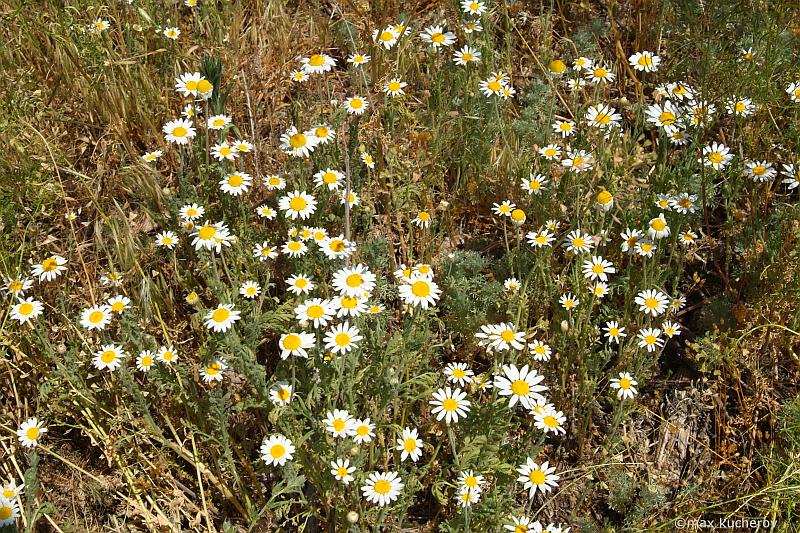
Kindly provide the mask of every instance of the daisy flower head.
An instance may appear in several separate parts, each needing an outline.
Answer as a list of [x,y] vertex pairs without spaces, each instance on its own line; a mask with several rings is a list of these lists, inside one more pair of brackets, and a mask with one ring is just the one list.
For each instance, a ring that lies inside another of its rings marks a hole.
[[191,96],[206,99],[212,95],[214,85],[210,82],[198,72],[194,73],[183,73],[180,77],[175,79],[175,90],[185,97]]
[[200,219],[204,215],[205,211],[204,207],[194,203],[192,204],[187,204],[181,207],[179,211],[179,215],[182,220],[187,220],[192,221]]
[[656,72],[661,61],[660,57],[648,51],[643,51],[635,53],[629,57],[629,63],[635,70],[645,72]]
[[408,84],[402,81],[398,78],[393,78],[385,84],[383,90],[387,95],[391,97],[395,97],[406,94],[404,89]]
[[268,175],[263,178],[263,182],[269,191],[280,190],[285,189],[286,185],[285,179],[277,175]]
[[454,500],[457,501],[462,508],[468,508],[475,504],[479,502],[481,497],[481,492],[472,490],[464,487],[459,487],[455,495],[454,496]]
[[369,105],[367,100],[364,97],[356,95],[357,96],[349,97],[343,104],[348,114],[361,115],[366,111]]
[[488,345],[493,349],[499,351],[506,351],[514,349],[519,350],[525,349],[525,331],[517,331],[514,323],[501,323],[485,326],[481,326],[482,333],[475,336],[482,339],[485,332]]
[[424,229],[430,227],[431,221],[431,214],[427,211],[419,211],[415,218],[411,222],[417,226]]
[[504,200],[501,204],[495,203],[494,202],[492,210],[497,216],[506,217],[510,217],[512,212],[516,207],[514,203],[509,200]]
[[486,97],[497,96],[503,96],[503,90],[508,82],[504,79],[499,79],[495,76],[490,76],[490,77],[479,82],[479,89]]
[[554,410],[546,410],[543,412],[534,414],[535,426],[540,429],[546,434],[548,433],[561,434],[566,434],[566,430],[564,426],[566,419],[563,412]]
[[241,319],[240,312],[234,309],[234,304],[220,304],[215,308],[210,310],[205,317],[205,324],[207,328],[218,333],[227,331],[232,328],[235,323]]
[[669,303],[669,299],[667,295],[662,292],[655,289],[648,289],[638,293],[634,301],[639,306],[639,310],[647,315],[650,315],[654,317],[661,315],[665,312]]
[[131,301],[128,297],[122,295],[118,295],[108,299],[106,303],[111,307],[111,311],[115,313],[121,314],[129,306]]
[[387,50],[391,49],[397,42],[400,36],[400,35],[393,26],[389,26],[381,30],[375,30],[373,33],[373,40],[383,47]]
[[714,169],[715,170],[721,170],[725,169],[735,156],[730,153],[730,149],[723,144],[715,142],[703,148],[702,153],[702,158],[698,161],[705,165]]
[[541,524],[537,521],[535,522],[527,516],[522,515],[518,517],[514,516],[508,517],[512,524],[507,524],[503,527],[508,531],[515,533],[540,533],[542,528]]
[[580,56],[573,61],[573,70],[578,71],[578,72],[588,70],[592,68],[593,62],[591,59],[583,56]]
[[315,197],[303,191],[296,190],[280,198],[278,208],[286,214],[284,215],[293,220],[299,218],[303,220],[307,219],[316,211],[317,203]]
[[[14,479],[9,479],[8,483],[4,485],[0,486],[0,498],[12,499],[12,500],[21,496],[24,487],[24,483],[17,484]],[[2,518],[0,516],[0,521]]]
[[667,84],[665,88],[665,93],[670,97],[675,98],[681,101],[694,99],[695,93],[694,89],[687,84],[681,81],[682,82],[675,82]]
[[461,7],[464,13],[468,15],[481,16],[487,9],[485,4],[483,1],[471,0],[461,0]]
[[579,306],[580,300],[570,293],[562,295],[559,299],[560,305],[566,310],[570,312]]
[[360,156],[361,159],[365,166],[372,170],[375,166],[375,161],[373,157],[367,152],[362,152]]
[[611,262],[606,260],[600,256],[594,256],[589,260],[583,262],[583,273],[585,278],[592,280],[608,281],[608,274],[616,273],[616,269]]
[[544,380],[544,376],[538,374],[535,369],[529,369],[528,365],[519,368],[514,365],[503,365],[502,370],[504,374],[495,376],[494,385],[497,388],[500,395],[509,397],[509,408],[511,408],[519,402],[524,408],[530,409],[532,404],[537,401],[545,402],[545,398],[541,393],[548,390],[548,386],[539,384]]
[[552,244],[555,240],[555,236],[547,229],[542,229],[536,232],[531,232],[527,233],[526,237],[530,245],[535,248],[539,248],[547,246],[552,246]]
[[396,450],[401,452],[401,461],[405,461],[409,457],[414,463],[421,457],[424,443],[419,437],[418,432],[416,428],[410,428],[406,427],[396,442]]
[[774,179],[777,175],[777,170],[772,165],[772,164],[766,161],[748,161],[746,164],[745,174],[757,183],[763,183]]
[[307,300],[295,307],[295,316],[302,326],[307,323],[312,323],[315,328],[324,327],[333,319],[335,312],[335,308],[329,300],[316,298]]
[[452,362],[447,365],[443,371],[449,382],[454,383],[460,386],[464,386],[472,381],[472,376],[474,376],[474,372],[470,369],[468,367],[466,363],[460,363]]
[[21,445],[24,447],[29,448],[37,446],[40,440],[48,430],[44,425],[44,422],[35,417],[31,417],[21,424],[16,433]]
[[383,507],[397,500],[404,486],[402,479],[397,472],[389,472],[382,473],[374,472],[370,473],[365,483],[361,488],[362,493],[367,501]]
[[350,466],[349,459],[338,459],[330,462],[331,468],[330,472],[337,481],[341,481],[343,484],[347,485],[354,480],[352,473],[356,471],[356,466]]
[[681,119],[681,113],[678,107],[673,104],[670,100],[666,100],[663,105],[655,104],[648,106],[645,112],[647,122],[653,125],[664,129],[668,133],[676,130],[678,121]]
[[670,200],[670,207],[675,211],[682,214],[692,213],[696,212],[697,208],[696,203],[697,199],[697,195],[692,195],[688,193],[682,193]]
[[107,370],[111,373],[121,366],[122,362],[121,359],[127,357],[127,356],[122,347],[114,344],[110,344],[108,345],[103,345],[100,350],[96,352],[92,362],[93,366],[99,370]]
[[103,330],[111,322],[112,314],[111,306],[103,304],[104,305],[94,306],[82,311],[80,321],[81,326],[88,330]]
[[592,168],[593,161],[593,157],[584,150],[571,150],[561,162],[562,166],[574,172],[580,172],[587,171]]
[[304,242],[297,240],[290,239],[282,246],[281,251],[284,254],[292,258],[304,256],[307,250],[307,246]]
[[442,291],[434,281],[426,276],[415,273],[408,279],[408,282],[400,285],[399,290],[399,295],[404,304],[426,309],[430,306],[435,306],[440,297]]
[[563,245],[567,251],[577,254],[591,251],[594,246],[594,238],[590,235],[585,233],[580,229],[575,229],[566,236]]
[[92,33],[100,33],[109,29],[110,25],[109,21],[99,18],[89,26],[89,31]]
[[599,64],[585,70],[585,78],[591,83],[597,84],[598,83],[609,83],[615,80],[615,75],[607,66]]
[[28,297],[27,299],[21,299],[11,308],[9,316],[12,320],[17,320],[19,324],[23,324],[38,317],[38,316],[42,314],[44,306],[40,301],[36,300],[32,297]]
[[264,440],[260,448],[261,459],[265,462],[267,466],[283,466],[287,461],[291,461],[296,450],[290,439],[280,434],[273,434]]
[[604,335],[610,343],[614,343],[619,344],[621,338],[628,336],[625,332],[625,327],[621,327],[617,321],[607,321],[602,330],[605,332]]
[[232,145],[232,149],[236,150],[239,153],[248,153],[253,152],[254,146],[251,142],[241,139],[236,139]]
[[260,262],[265,262],[271,259],[275,259],[278,255],[278,251],[267,241],[255,245],[253,251],[253,256],[259,259]]
[[540,195],[543,190],[546,190],[546,186],[549,181],[543,174],[537,173],[538,174],[530,173],[529,177],[522,180],[521,185],[522,189],[530,194]]
[[519,466],[516,470],[520,475],[517,479],[518,482],[524,483],[524,489],[529,490],[529,498],[533,498],[538,490],[543,493],[549,492],[558,485],[559,476],[555,474],[556,468],[550,467],[548,462],[546,461],[539,465],[533,459],[529,457],[525,463]]
[[604,211],[609,211],[613,207],[614,203],[614,196],[605,188],[598,192],[595,199],[598,208]]
[[453,60],[454,63],[459,66],[465,66],[471,63],[478,63],[481,59],[481,52],[478,50],[467,45],[466,45],[454,53]]
[[679,242],[684,246],[689,246],[696,243],[699,237],[698,234],[691,230],[687,230],[678,234],[678,238]]
[[191,235],[194,237],[192,243],[196,250],[205,249],[220,252],[223,246],[231,246],[232,237],[226,225],[222,222],[211,223],[207,221],[202,225],[194,230]]
[[636,254],[642,257],[652,257],[657,249],[657,248],[653,241],[646,239],[642,239],[637,241],[635,245],[634,250]]
[[157,246],[165,248],[172,250],[178,244],[180,240],[174,232],[170,231],[165,231],[156,235],[155,242]]
[[138,370],[144,372],[148,372],[151,368],[155,361],[155,357],[152,351],[148,350],[141,351],[136,360],[136,366]]
[[296,295],[302,295],[310,293],[315,287],[315,285],[311,277],[301,274],[291,276],[285,280],[288,286],[288,291]]
[[739,98],[736,97],[729,99],[726,105],[726,109],[729,115],[745,118],[753,114],[755,110],[755,106],[751,100],[746,98]]
[[354,420],[351,435],[354,441],[359,444],[371,442],[375,435],[374,431],[375,426],[368,418],[361,420]]
[[505,280],[503,284],[505,290],[511,292],[516,292],[520,289],[521,285],[518,279],[513,277]]
[[669,338],[680,335],[681,330],[681,326],[677,322],[671,321],[665,321],[661,327],[663,333]]
[[163,151],[159,150],[156,150],[151,152],[147,152],[141,156],[142,160],[147,163],[153,162],[160,158],[163,154]]
[[545,362],[550,360],[552,352],[552,350],[550,346],[538,340],[534,340],[528,344],[528,350],[532,355],[534,360],[537,361]]
[[161,346],[156,354],[157,360],[168,365],[169,365],[176,361],[178,357],[177,353],[171,345],[169,346]]
[[208,129],[213,130],[221,130],[231,124],[231,118],[226,115],[218,114],[220,115],[214,115],[208,118],[206,125]]
[[273,220],[277,216],[277,212],[273,208],[266,204],[262,204],[256,208],[256,212],[260,218],[264,218],[268,220]]
[[557,120],[551,125],[555,133],[560,135],[565,138],[574,134],[575,132],[575,123],[570,120]]
[[350,326],[349,322],[345,322],[337,325],[327,331],[323,340],[325,344],[325,348],[334,354],[343,353],[347,353],[354,349],[358,349],[358,342],[364,338],[360,334],[360,330],[354,326]]
[[442,47],[448,47],[455,43],[456,37],[454,33],[445,31],[443,26],[439,25],[435,25],[427,28],[420,33],[420,37],[422,41],[429,45],[432,50],[435,51]]
[[606,129],[618,126],[621,119],[621,115],[616,113],[616,109],[603,103],[601,103],[589,107],[585,116],[585,119],[590,126],[596,127],[602,129]]
[[252,184],[252,178],[249,174],[242,172],[234,172],[223,178],[219,183],[220,189],[224,192],[234,196],[239,196],[242,194],[247,192]]
[[309,157],[310,153],[314,151],[319,141],[315,136],[309,135],[305,132],[300,132],[295,126],[291,126],[280,136],[280,148],[286,153],[295,157],[302,158]]
[[322,241],[318,243],[320,248],[328,259],[336,259],[347,258],[354,254],[356,250],[356,245],[355,243],[344,238],[341,234],[337,236],[326,236]]
[[204,365],[200,370],[200,374],[204,382],[208,383],[215,382],[221,382],[223,379],[223,372],[227,369],[227,365],[224,359],[212,359],[209,363]]
[[32,275],[39,278],[39,281],[52,281],[62,274],[67,270],[66,264],[67,262],[65,258],[59,255],[51,255],[43,260],[42,262],[34,265],[32,269]]
[[295,333],[291,332],[281,335],[278,344],[281,350],[281,357],[284,361],[291,355],[307,358],[308,354],[307,350],[315,347],[315,335],[304,332]]
[[343,438],[349,436],[353,431],[355,421],[347,410],[334,409],[333,411],[329,411],[323,421],[326,431],[330,432],[333,437],[338,437]]
[[459,473],[457,484],[460,489],[472,491],[478,493],[482,492],[485,479],[483,475],[477,474],[472,470],[467,470]]
[[462,26],[463,29],[466,34],[479,33],[483,31],[482,23],[478,20],[465,20]]
[[800,80],[791,83],[787,86],[786,91],[790,98],[791,102],[800,102]]
[[624,372],[620,372],[618,378],[613,378],[609,381],[612,388],[617,390],[617,397],[620,399],[633,399],[637,392],[635,386],[639,384],[631,375],[630,373]]
[[181,33],[179,28],[175,27],[168,27],[163,30],[162,34],[166,37],[172,40],[177,40]]
[[293,387],[287,383],[283,382],[275,384],[271,387],[269,392],[270,400],[275,406],[285,406],[289,404],[293,396]]
[[359,296],[365,292],[370,293],[375,287],[376,276],[371,272],[367,266],[359,263],[353,267],[346,267],[334,273],[332,285],[339,293],[350,296]]
[[437,416],[437,422],[444,420],[446,424],[457,423],[460,418],[465,418],[470,410],[471,401],[465,399],[467,393],[458,388],[454,389],[448,387],[441,388],[432,395],[434,399],[429,401],[429,404],[433,406],[432,414]]
[[317,187],[322,187],[332,191],[338,190],[345,181],[346,177],[342,172],[329,168],[321,170],[314,174],[314,182]]
[[661,239],[670,235],[671,230],[666,221],[664,214],[660,213],[658,217],[651,219],[648,223],[648,235],[653,239]]
[[800,165],[797,170],[795,164],[784,164],[782,174],[785,178],[781,182],[787,185],[787,187],[790,191],[800,186]]
[[211,154],[216,160],[221,161],[227,160],[228,161],[234,161],[238,156],[238,150],[233,146],[224,141],[224,142],[214,145],[211,149]]
[[298,83],[303,83],[307,81],[310,77],[308,73],[301,69],[291,71],[289,75],[289,79],[293,82]]
[[318,124],[306,132],[306,136],[312,136],[316,138],[319,145],[325,145],[332,141],[336,138],[336,132],[330,125],[322,123],[324,124]]
[[369,55],[365,54],[358,53],[354,53],[347,57],[347,62],[351,64],[356,67],[359,67],[369,62],[371,58]]
[[326,54],[314,54],[312,55],[301,59],[302,66],[301,69],[309,74],[313,74],[326,72],[330,72],[333,67],[336,63],[336,60],[332,57]]
[[657,328],[642,328],[637,335],[639,339],[638,347],[644,348],[649,352],[653,352],[664,346],[664,341],[660,336],[662,332]]
[[549,73],[553,76],[561,76],[567,71],[567,67],[564,61],[560,59],[556,58],[556,59],[551,60],[548,66]]
[[25,291],[29,290],[32,286],[33,282],[30,278],[19,276],[5,277],[5,283],[3,288],[7,295],[12,296],[20,297],[24,296]]

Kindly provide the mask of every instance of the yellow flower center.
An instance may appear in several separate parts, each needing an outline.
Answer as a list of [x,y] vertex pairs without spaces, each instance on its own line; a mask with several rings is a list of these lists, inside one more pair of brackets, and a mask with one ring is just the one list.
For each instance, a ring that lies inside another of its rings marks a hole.
[[621,389],[629,389],[631,385],[631,383],[630,379],[626,378],[621,378],[619,381],[619,385]]
[[300,211],[304,210],[307,206],[307,201],[301,196],[295,196],[290,200],[289,205],[290,208],[295,211]]
[[352,98],[350,101],[350,107],[354,109],[361,109],[363,106],[363,101],[359,98]]
[[465,377],[466,374],[465,371],[460,368],[456,367],[452,372],[453,377],[460,379]]
[[117,312],[122,312],[125,308],[125,303],[121,301],[115,301],[112,305],[112,311]]
[[374,483],[373,488],[375,492],[379,494],[384,495],[389,493],[391,489],[391,484],[387,481],[383,479],[380,479]]
[[404,450],[410,453],[416,450],[417,449],[417,445],[415,439],[411,438],[407,438],[404,442]]
[[288,249],[295,252],[300,251],[302,247],[302,244],[298,241],[292,241],[288,243]]
[[198,237],[202,240],[209,240],[213,238],[216,234],[217,230],[214,226],[210,225],[204,225],[198,232]]
[[348,309],[355,309],[358,304],[358,299],[355,297],[345,296],[341,298],[341,304],[343,308]]
[[26,435],[27,439],[31,440],[35,440],[39,437],[40,433],[40,428],[39,428],[35,426],[30,428],[26,431]]
[[414,295],[422,298],[426,297],[431,293],[429,284],[424,281],[417,281],[412,284],[411,290]]
[[101,359],[104,363],[109,364],[113,362],[116,358],[117,357],[117,353],[113,350],[105,350],[101,355]]
[[585,240],[579,237],[574,239],[573,238],[572,243],[573,247],[577,248],[581,248],[585,246]]
[[502,85],[496,80],[491,80],[487,85],[487,87],[490,91],[494,92],[498,92],[502,89]]
[[290,350],[294,350],[298,349],[301,345],[301,339],[298,335],[294,334],[288,334],[284,339],[283,344],[285,349]]
[[318,319],[323,316],[324,310],[322,306],[318,305],[313,305],[307,308],[307,314],[310,318],[314,319]]
[[34,306],[30,303],[26,302],[22,304],[21,304],[18,310],[18,313],[23,316],[25,316],[29,315],[33,312]]
[[708,160],[715,164],[719,164],[723,161],[723,157],[721,153],[719,152],[713,152],[708,155]]
[[141,360],[140,363],[142,366],[147,367],[151,366],[152,362],[152,357],[148,356],[144,356]]
[[212,315],[212,320],[219,323],[226,321],[230,317],[231,313],[227,308],[222,307],[215,310]]
[[439,32],[438,32],[431,35],[431,41],[434,43],[440,44],[445,42],[445,37],[443,33]]
[[45,272],[50,272],[56,269],[58,265],[57,259],[53,258],[46,258],[42,263],[42,270]]
[[529,474],[529,478],[532,483],[536,485],[541,485],[545,483],[545,475],[543,471],[539,470],[534,470]]
[[566,68],[565,64],[561,59],[552,60],[549,66],[551,71],[558,74],[563,73]]
[[278,459],[279,459],[284,455],[286,451],[284,446],[280,444],[274,444],[270,449],[270,454],[273,458]]
[[338,432],[340,432],[344,430],[346,425],[344,421],[340,418],[336,418],[332,423],[332,427]]
[[306,136],[302,133],[298,132],[290,136],[289,143],[293,148],[298,148],[302,147],[306,145],[307,140]]
[[525,221],[526,217],[525,212],[520,209],[516,209],[512,211],[511,216],[512,220],[519,222]]
[[613,200],[613,195],[609,192],[606,190],[604,190],[599,193],[598,192],[597,199],[598,203],[605,205],[609,203]]
[[285,401],[289,398],[290,394],[289,390],[285,388],[279,388],[277,392],[277,396],[281,401]]
[[515,339],[515,333],[513,330],[507,329],[500,334],[501,339],[505,341],[506,342],[510,342]]
[[206,368],[206,374],[212,376],[216,375],[220,373],[222,369],[220,364],[218,362],[214,362],[207,367]]
[[349,287],[354,288],[359,287],[363,282],[363,278],[360,274],[356,273],[351,273],[353,274],[348,275],[346,279],[346,283]]
[[608,73],[606,69],[605,69],[601,67],[594,69],[593,75],[597,78],[601,78],[601,79],[606,77]]
[[520,379],[516,379],[512,384],[511,389],[512,393],[518,396],[527,396],[530,391],[530,385],[525,381]]
[[676,118],[675,114],[669,111],[665,111],[660,114],[658,118],[659,122],[665,125],[671,125],[676,122]]
[[367,436],[369,433],[369,427],[366,425],[360,425],[356,430],[357,435],[358,435],[362,437]]
[[385,30],[381,33],[380,38],[380,40],[384,42],[389,42],[395,39],[395,37],[393,33],[389,31]]
[[753,174],[756,175],[760,176],[765,174],[767,169],[763,166],[759,165],[753,168]]
[[396,81],[393,81],[388,84],[388,90],[391,92],[395,92],[400,91],[401,87],[400,83]]
[[477,477],[473,476],[469,476],[465,478],[464,483],[466,486],[472,488],[477,487],[478,483]]
[[345,332],[340,332],[342,333],[337,334],[335,338],[335,342],[339,347],[344,347],[350,344],[351,338],[349,334]]
[[325,61],[324,57],[322,55],[318,54],[313,54],[309,59],[308,64],[315,67],[319,67],[324,65]]
[[452,398],[446,398],[442,403],[442,408],[446,411],[451,412],[456,410],[458,406],[458,404],[456,400]]
[[557,419],[555,417],[548,415],[543,418],[543,421],[545,425],[551,428],[555,428],[559,427],[559,423]]
[[663,231],[666,227],[666,223],[663,219],[659,218],[655,218],[650,224],[651,228],[657,231]]
[[467,62],[472,61],[473,61],[474,57],[472,53],[467,52],[463,52],[461,56],[462,60]]
[[342,478],[347,476],[348,474],[347,468],[343,467],[338,467],[337,470],[337,475]]
[[651,56],[648,54],[643,54],[637,61],[638,65],[645,67],[650,67],[654,64],[653,63]]

